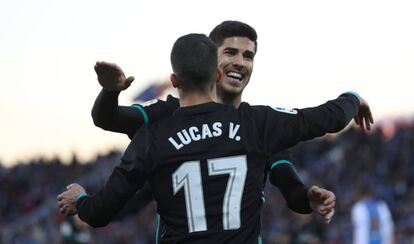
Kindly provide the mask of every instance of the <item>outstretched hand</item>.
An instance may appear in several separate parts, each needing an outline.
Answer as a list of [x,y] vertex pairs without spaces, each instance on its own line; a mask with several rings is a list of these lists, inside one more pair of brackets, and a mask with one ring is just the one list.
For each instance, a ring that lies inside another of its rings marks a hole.
[[327,190],[319,187],[317,186],[313,186],[308,189],[308,200],[309,198],[310,205],[314,212],[315,212],[324,217],[324,220],[325,224],[329,224],[332,219],[333,215],[334,217],[335,210],[334,210],[336,198],[333,192]]
[[359,110],[358,114],[354,117],[354,120],[359,127],[364,131],[366,128],[366,130],[370,130],[371,128],[371,124],[375,123],[374,122],[370,107],[366,100],[360,97],[360,101]]
[[60,194],[57,198],[59,210],[61,213],[67,216],[71,216],[76,214],[76,208],[77,196],[81,194],[86,194],[86,193],[85,189],[80,185],[75,183],[67,186],[67,191],[64,192]]
[[121,68],[114,63],[102,62],[97,61],[94,67],[99,82],[104,89],[110,91],[121,91],[127,89],[131,84],[134,80],[133,75],[127,78]]

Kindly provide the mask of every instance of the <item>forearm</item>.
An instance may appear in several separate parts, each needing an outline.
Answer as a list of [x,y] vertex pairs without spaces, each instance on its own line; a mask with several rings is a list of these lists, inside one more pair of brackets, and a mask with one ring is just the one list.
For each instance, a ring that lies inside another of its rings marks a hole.
[[137,192],[134,196],[130,198],[122,209],[114,218],[114,220],[120,220],[125,217],[129,215],[134,214],[138,212],[153,200],[154,200],[154,197],[152,193],[150,185],[148,183],[144,185],[142,189]]
[[340,131],[346,127],[349,123],[356,115],[359,109],[359,100],[355,96],[348,94],[344,94],[335,99],[331,100],[324,104],[314,108],[308,108],[300,110],[305,120],[307,125],[312,129],[312,137],[322,135],[326,133],[335,133]]
[[141,113],[137,110],[131,107],[118,105],[118,97],[120,92],[114,91],[109,91],[102,89],[95,101],[94,105],[92,109],[92,116],[94,124],[99,127],[105,130],[121,133],[128,134],[131,138],[135,132],[138,128],[144,124],[144,121]]
[[127,201],[142,185],[145,180],[144,176],[138,176],[117,167],[112,174],[103,188],[96,194],[92,196],[85,196],[78,199],[76,204],[76,208],[79,218],[94,227],[101,227],[107,225],[116,215],[122,208]]
[[115,127],[115,119],[118,115],[118,97],[120,93],[119,91],[109,91],[102,89],[95,101],[92,110],[92,116],[94,124],[102,129],[109,130]]
[[313,212],[309,204],[309,200],[307,195],[308,187],[305,186],[298,176],[296,172],[290,164],[286,163],[281,163],[283,164],[275,165],[272,169],[269,178],[271,183],[275,186],[279,188],[282,194],[286,201],[289,208],[295,212],[303,214],[307,214]]

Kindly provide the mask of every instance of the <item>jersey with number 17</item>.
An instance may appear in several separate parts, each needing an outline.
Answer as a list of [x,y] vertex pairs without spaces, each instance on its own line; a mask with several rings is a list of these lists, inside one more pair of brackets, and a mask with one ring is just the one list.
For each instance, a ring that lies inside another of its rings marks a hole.
[[[170,118],[144,126],[137,132],[125,153],[120,167],[128,171],[134,170],[145,174],[150,184],[158,206],[157,210],[164,224],[159,235],[161,243],[258,243],[260,236],[260,226],[261,194],[263,186],[263,174],[266,162],[279,152],[292,146],[300,141],[309,139],[342,129],[357,112],[357,101],[349,97],[343,97],[341,102],[339,98],[318,107],[300,110],[296,113],[287,113],[264,106],[251,106],[243,102],[238,109],[213,102],[189,107],[179,108]],[[345,118],[324,128],[312,124],[313,119],[335,111]]]

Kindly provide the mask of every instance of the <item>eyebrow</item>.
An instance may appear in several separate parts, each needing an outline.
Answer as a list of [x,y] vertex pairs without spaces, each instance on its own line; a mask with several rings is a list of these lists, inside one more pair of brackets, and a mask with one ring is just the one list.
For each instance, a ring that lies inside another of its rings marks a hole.
[[[227,47],[223,50],[228,51],[238,52],[239,50],[238,48],[228,47]],[[248,50],[247,50],[243,52],[243,54],[247,54],[250,55],[255,56],[255,52]]]
[[227,47],[223,50],[229,51],[238,52],[239,50],[237,48]]

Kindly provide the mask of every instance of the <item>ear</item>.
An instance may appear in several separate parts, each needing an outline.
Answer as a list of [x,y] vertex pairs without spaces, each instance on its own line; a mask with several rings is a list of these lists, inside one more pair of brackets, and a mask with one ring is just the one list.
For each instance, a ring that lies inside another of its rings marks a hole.
[[174,73],[170,75],[170,79],[173,87],[175,88],[179,88],[179,81],[178,81],[176,76]]
[[222,75],[222,71],[219,67],[217,71],[217,78],[216,83],[219,83],[221,81]]

